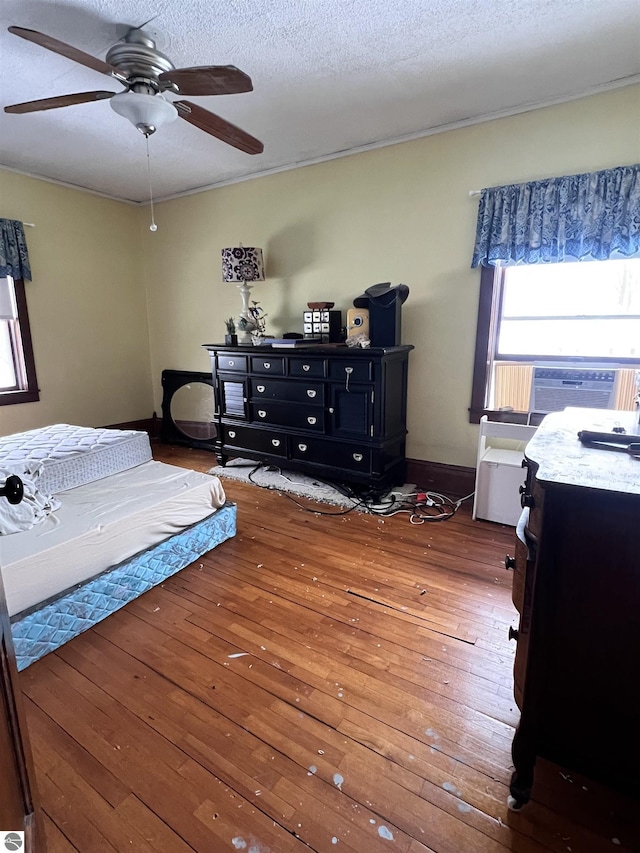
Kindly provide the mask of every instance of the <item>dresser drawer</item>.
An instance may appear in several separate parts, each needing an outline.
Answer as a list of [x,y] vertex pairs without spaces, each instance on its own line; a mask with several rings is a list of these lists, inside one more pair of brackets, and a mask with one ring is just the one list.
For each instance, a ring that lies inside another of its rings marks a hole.
[[292,459],[326,465],[343,470],[353,472],[359,471],[369,473],[371,469],[371,451],[369,447],[346,446],[342,443],[331,442],[311,437],[292,437],[290,439],[290,455]]
[[525,543],[516,537],[515,556],[515,564],[512,582],[512,600],[514,605],[521,615],[523,612],[525,597],[525,585],[527,565],[528,548]]
[[247,357],[243,355],[229,354],[222,353],[217,355],[217,368],[219,372],[234,371],[247,372]]
[[371,361],[363,359],[355,359],[351,361],[344,359],[329,362],[329,379],[334,380],[342,381],[346,386],[352,382],[372,381],[373,377],[373,365]]
[[269,375],[284,375],[284,358],[278,356],[272,357],[269,355],[263,355],[261,356],[250,356],[250,362],[251,372],[254,373]]
[[315,360],[307,358],[300,358],[297,357],[289,359],[289,374],[292,376],[298,376],[318,378],[324,378],[326,375],[326,362],[322,359]]
[[298,404],[290,404],[266,400],[264,401],[253,401],[250,405],[251,420],[255,423],[284,426],[296,429],[323,433],[325,429],[325,414],[323,409],[317,406]]
[[536,479],[532,485],[531,502],[527,529],[534,537],[539,538],[541,534],[542,530],[544,492]]
[[324,383],[294,382],[284,379],[272,379],[264,377],[259,379],[254,378],[250,379],[250,393],[253,401],[266,400],[273,400],[306,403],[315,406],[324,406]]
[[262,453],[279,456],[286,457],[287,453],[287,437],[285,433],[255,429],[247,426],[223,425],[222,429],[223,435],[223,444],[225,448],[230,449],[236,448],[256,451]]

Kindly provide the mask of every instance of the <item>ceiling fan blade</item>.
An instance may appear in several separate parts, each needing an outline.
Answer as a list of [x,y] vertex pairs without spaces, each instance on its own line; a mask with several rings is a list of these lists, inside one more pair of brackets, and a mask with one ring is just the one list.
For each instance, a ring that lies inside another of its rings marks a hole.
[[213,95],[234,94],[252,91],[253,87],[250,77],[234,66],[204,66],[188,68],[176,69],[159,74],[160,83],[173,83],[178,87],[180,94],[193,96],[202,95]]
[[200,129],[216,137],[222,141],[249,154],[260,154],[264,149],[263,144],[258,140],[236,126],[222,118],[189,101],[174,101],[173,104],[178,111],[179,116]]
[[68,58],[94,70],[120,79],[124,79],[122,74],[113,66],[98,58],[84,52],[48,35],[32,30],[10,25],[8,31],[18,36]]
[[19,114],[52,109],[90,102],[96,101],[113,97],[117,93],[105,91],[93,91],[90,92],[70,94],[5,106],[4,111],[8,113],[19,113]]

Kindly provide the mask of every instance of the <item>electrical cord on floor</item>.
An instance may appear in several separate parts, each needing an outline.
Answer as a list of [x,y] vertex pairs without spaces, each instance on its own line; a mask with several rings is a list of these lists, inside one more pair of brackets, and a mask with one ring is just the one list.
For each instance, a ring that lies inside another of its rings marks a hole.
[[[296,483],[284,475],[279,467],[269,464],[258,462],[248,474],[248,480],[253,484],[260,488],[279,492],[301,509],[318,515],[329,516],[342,516],[354,511],[360,507],[359,502],[347,508],[333,512],[319,510],[313,507],[306,506],[300,502],[288,492],[282,491],[275,485],[266,485],[258,483],[252,476],[260,470],[266,470],[277,473],[290,483]],[[331,484],[318,480],[317,482],[323,485],[331,486]]]
[[[436,492],[418,491],[409,494],[395,491],[381,493],[369,487],[359,491],[347,484],[326,481],[316,478],[315,483],[335,490],[353,502],[351,506],[337,511],[325,511],[304,505],[289,493],[285,491],[280,493],[302,509],[318,515],[329,516],[342,516],[360,509],[379,517],[389,517],[403,513],[408,514],[410,523],[416,525],[447,520],[453,517],[463,503],[474,496],[474,492],[457,500]],[[295,484],[297,482],[286,476],[279,467],[272,464],[258,462],[248,474],[249,481],[260,488],[269,490],[280,491],[276,485],[264,485],[257,482],[253,476],[260,470],[267,470],[276,473],[289,483]]]

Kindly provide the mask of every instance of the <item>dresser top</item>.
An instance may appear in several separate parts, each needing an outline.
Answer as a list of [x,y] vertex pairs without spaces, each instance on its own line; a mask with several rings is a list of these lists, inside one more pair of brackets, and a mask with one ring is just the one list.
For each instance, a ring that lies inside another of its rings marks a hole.
[[201,345],[209,351],[220,351],[247,354],[255,354],[264,355],[265,353],[290,356],[295,354],[331,357],[341,357],[346,356],[358,358],[363,358],[373,355],[378,356],[390,354],[408,352],[414,349],[413,345],[404,345],[389,347],[350,347],[343,343],[307,344],[295,346],[279,345],[237,345],[233,346],[222,343],[212,343]]
[[536,433],[526,446],[525,457],[539,466],[535,476],[542,485],[563,485],[640,495],[640,460],[627,452],[597,448],[581,444],[577,432],[584,430],[611,433],[615,427],[623,427],[628,435],[640,434],[637,412],[628,412],[594,409],[568,408],[561,412],[549,413],[543,420]]

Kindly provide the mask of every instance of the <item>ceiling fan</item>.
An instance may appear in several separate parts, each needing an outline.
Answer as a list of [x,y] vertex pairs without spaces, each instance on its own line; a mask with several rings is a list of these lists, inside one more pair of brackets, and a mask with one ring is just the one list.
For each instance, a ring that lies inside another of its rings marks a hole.
[[192,102],[185,100],[168,101],[164,93],[195,96],[233,94],[253,91],[251,78],[234,66],[206,66],[176,69],[171,60],[157,49],[155,42],[142,27],[130,27],[124,37],[109,49],[104,61],[50,36],[36,31],[10,25],[9,32],[115,79],[126,88],[120,93],[99,90],[58,96],[3,107],[6,113],[25,113],[52,109],[108,99],[114,111],[128,118],[146,138],[155,132],[158,127],[179,117],[203,131],[248,154],[257,154],[263,152],[263,144],[251,135],[217,115]]

